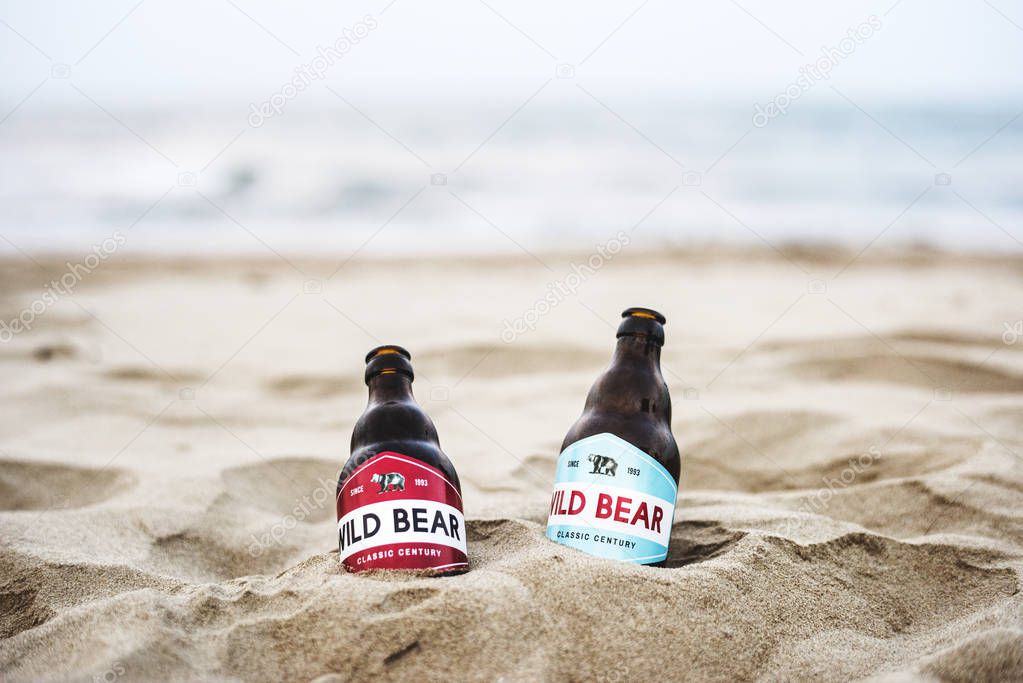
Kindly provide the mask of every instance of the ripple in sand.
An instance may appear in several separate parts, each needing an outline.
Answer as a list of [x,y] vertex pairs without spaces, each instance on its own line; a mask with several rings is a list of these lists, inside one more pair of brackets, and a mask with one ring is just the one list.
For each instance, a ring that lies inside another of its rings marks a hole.
[[270,392],[286,397],[311,398],[315,399],[361,392],[365,389],[362,377],[314,375],[316,376],[294,374],[275,378],[269,381],[265,385]]
[[984,681],[1008,681],[1018,677],[1023,668],[1023,632],[1003,628],[989,630],[971,637],[965,642],[956,645],[924,659],[919,669],[923,673],[928,674],[939,680],[952,683]]
[[556,346],[531,347],[518,344],[511,345],[501,343],[489,345],[452,345],[441,351],[429,351],[417,353],[416,359],[431,376],[435,374],[460,377],[466,373],[467,364],[472,367],[471,376],[480,378],[517,377],[526,374],[546,374],[564,372],[577,372],[585,368],[598,368],[606,366],[608,359],[607,352],[594,350],[562,343]]
[[197,383],[204,380],[204,376],[198,373],[180,369],[176,369],[169,375],[152,367],[126,366],[109,370],[104,373],[106,378],[117,381],[145,384],[145,383],[175,387],[183,383]]
[[790,364],[788,369],[802,377],[818,381],[832,381],[836,380],[877,382],[886,384],[895,383],[932,389],[949,388],[961,393],[1015,393],[1023,391],[1023,376],[986,364],[922,355],[907,355],[881,354],[800,361]]
[[794,500],[792,504],[805,511],[857,524],[865,528],[898,538],[913,538],[937,534],[958,534],[990,539],[1007,538],[1023,543],[1023,526],[1017,517],[1000,512],[993,503],[996,499],[1016,500],[1017,509],[1020,503],[1019,484],[1000,478],[978,478],[973,480],[967,475],[954,484],[919,479],[890,480],[855,488],[827,490],[826,496],[815,493]]

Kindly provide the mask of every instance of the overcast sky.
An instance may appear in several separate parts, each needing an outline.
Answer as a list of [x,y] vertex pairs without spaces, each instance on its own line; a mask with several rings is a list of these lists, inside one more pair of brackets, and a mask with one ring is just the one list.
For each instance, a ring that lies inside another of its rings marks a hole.
[[[429,3],[406,0],[359,3],[318,2],[286,3],[263,0],[97,0],[88,3],[45,0],[0,1],[0,99],[6,112],[23,100],[28,111],[86,106],[82,92],[108,107],[149,108],[196,105],[237,107],[239,102],[261,102],[315,56],[317,46],[330,44],[368,17],[374,27],[325,76],[332,88],[358,95],[428,106],[444,98],[496,98],[519,102],[555,74],[558,64],[573,65],[575,81],[590,90],[695,100],[704,97],[765,101],[798,77],[800,67],[819,58],[823,47],[838,46],[847,33],[874,16],[881,27],[836,66],[832,80],[857,100],[976,102],[997,98],[1012,105],[1023,91],[1023,6],[1019,0],[913,0],[849,3],[738,1],[684,3],[656,0],[619,3],[456,0]],[[306,108],[329,96],[319,84],[301,99]]]

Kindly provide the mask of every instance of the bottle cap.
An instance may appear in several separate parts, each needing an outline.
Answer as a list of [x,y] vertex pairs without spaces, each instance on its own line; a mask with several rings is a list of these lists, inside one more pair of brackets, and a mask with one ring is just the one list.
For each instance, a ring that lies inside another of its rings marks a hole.
[[369,351],[366,356],[365,361],[368,364],[372,358],[382,355],[395,354],[399,354],[403,356],[408,360],[411,360],[411,354],[404,348],[397,345],[381,345]]
[[652,309],[639,307],[631,307],[622,312],[622,318],[637,317],[651,319],[655,320],[663,325],[666,324],[666,318],[660,313]]
[[414,380],[414,373],[410,362],[411,356],[409,352],[401,346],[393,345],[382,345],[371,350],[366,356],[365,382],[368,384],[373,377],[382,374],[402,374],[408,376],[410,380]]
[[622,314],[623,319],[617,330],[616,337],[629,336],[644,336],[649,338],[659,346],[663,346],[665,337],[663,327],[666,322],[666,318],[658,312],[647,308],[633,307],[625,310]]

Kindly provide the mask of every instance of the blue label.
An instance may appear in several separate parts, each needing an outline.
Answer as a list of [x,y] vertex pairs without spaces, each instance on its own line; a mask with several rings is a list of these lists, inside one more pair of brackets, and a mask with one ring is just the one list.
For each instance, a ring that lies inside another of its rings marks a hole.
[[628,442],[610,433],[601,433],[573,443],[560,454],[546,533],[549,539],[600,557],[644,564],[657,563],[667,556],[677,490],[676,481],[661,464]]

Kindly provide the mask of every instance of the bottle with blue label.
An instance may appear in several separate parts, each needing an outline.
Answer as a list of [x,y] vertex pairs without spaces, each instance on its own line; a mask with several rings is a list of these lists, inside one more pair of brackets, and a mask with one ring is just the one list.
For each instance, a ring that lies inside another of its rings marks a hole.
[[610,367],[598,378],[588,394],[583,413],[566,435],[559,458],[546,533],[549,539],[599,557],[649,565],[662,565],[667,557],[681,465],[679,451],[671,430],[671,406],[669,392],[660,370],[660,355],[664,340],[665,317],[652,309],[630,308],[622,313],[623,320],[617,331],[617,344]]

